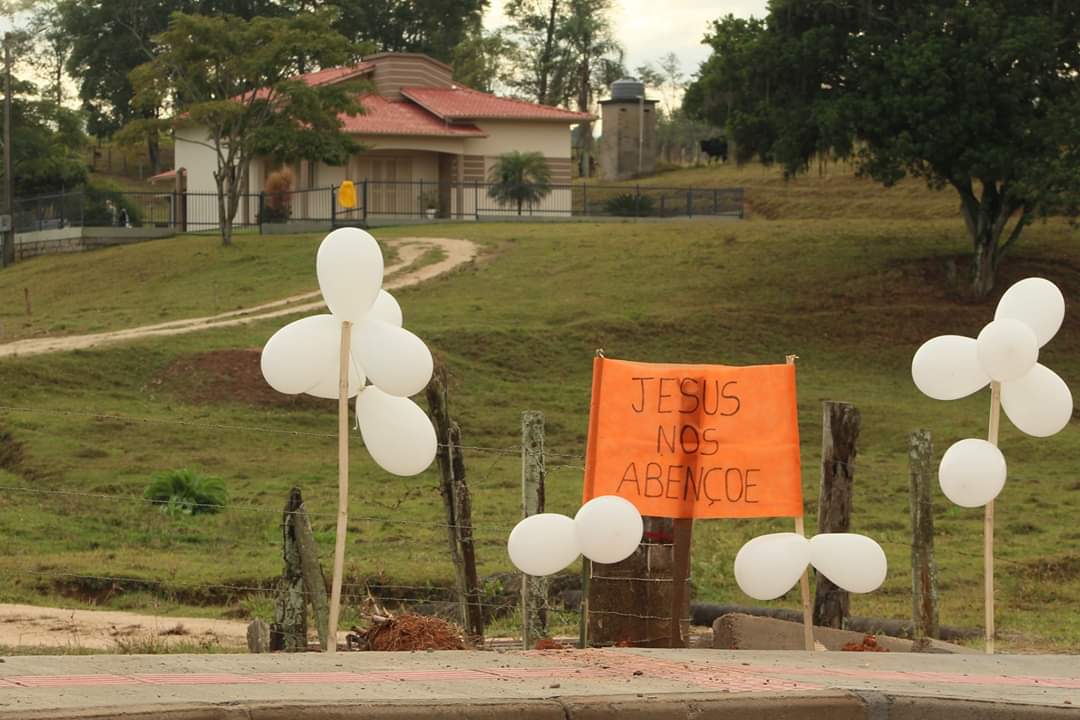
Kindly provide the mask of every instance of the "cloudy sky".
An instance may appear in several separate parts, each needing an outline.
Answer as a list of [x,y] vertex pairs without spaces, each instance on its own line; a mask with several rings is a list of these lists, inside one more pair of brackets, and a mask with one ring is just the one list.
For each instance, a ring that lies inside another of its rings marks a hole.
[[[728,13],[743,17],[764,15],[767,0],[615,0],[613,18],[617,36],[627,52],[626,65],[632,69],[643,63],[657,60],[661,56],[673,51],[681,59],[684,72],[690,76],[708,55],[708,49],[700,43],[710,22]],[[507,23],[502,11],[505,0],[492,0],[486,21],[488,28],[495,28]]]

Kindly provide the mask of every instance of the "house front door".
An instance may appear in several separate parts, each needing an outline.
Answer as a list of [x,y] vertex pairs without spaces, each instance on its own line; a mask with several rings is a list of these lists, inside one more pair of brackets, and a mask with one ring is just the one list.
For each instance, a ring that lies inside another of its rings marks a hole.
[[417,212],[412,201],[414,193],[412,186],[412,159],[407,157],[373,156],[360,160],[361,172],[369,182],[368,194],[369,202],[368,212],[372,214],[411,214]]

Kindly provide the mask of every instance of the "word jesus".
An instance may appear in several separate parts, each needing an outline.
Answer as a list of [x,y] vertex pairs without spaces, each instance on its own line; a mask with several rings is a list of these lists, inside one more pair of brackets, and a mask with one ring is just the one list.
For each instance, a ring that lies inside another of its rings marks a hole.
[[740,398],[735,393],[736,381],[705,380],[696,378],[660,377],[632,377],[632,381],[638,384],[636,400],[632,402],[631,409],[636,413],[655,412],[661,414],[675,413],[732,416],[738,413],[741,408]]

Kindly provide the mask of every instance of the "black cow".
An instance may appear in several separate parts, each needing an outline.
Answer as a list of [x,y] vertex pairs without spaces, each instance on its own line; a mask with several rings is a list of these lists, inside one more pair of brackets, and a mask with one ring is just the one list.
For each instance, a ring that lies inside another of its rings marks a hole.
[[718,160],[723,163],[727,161],[728,153],[728,142],[724,137],[720,136],[707,139],[700,141],[700,150],[707,156],[710,163],[714,160]]

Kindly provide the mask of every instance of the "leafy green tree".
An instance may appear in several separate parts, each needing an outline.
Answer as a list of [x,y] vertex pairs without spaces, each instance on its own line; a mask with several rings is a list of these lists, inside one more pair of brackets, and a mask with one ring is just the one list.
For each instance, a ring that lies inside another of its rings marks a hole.
[[[32,84],[15,78],[13,82],[12,127],[14,194],[17,198],[58,192],[79,186],[88,174],[83,154],[88,139],[82,129],[82,119],[78,113],[46,99],[39,99],[36,87]],[[3,117],[0,113],[0,138],[3,130]],[[0,179],[3,175],[3,167],[0,163]]]
[[781,162],[789,173],[803,172],[813,154],[829,152],[856,158],[860,172],[889,186],[907,175],[924,178],[932,188],[953,187],[972,243],[971,292],[981,298],[989,293],[1002,260],[1034,218],[1051,214],[1076,214],[1080,205],[1080,133],[1075,129],[1080,106],[1080,4],[1073,2],[1032,2],[1017,0],[908,0],[904,3],[857,0],[771,0],[765,20],[742,20],[729,16],[716,22],[707,39],[714,49],[684,101],[699,116],[726,127],[741,161],[756,156],[767,162]]
[[489,196],[501,204],[515,204],[518,216],[522,215],[523,205],[539,203],[551,190],[551,179],[550,170],[542,153],[514,151],[500,155],[490,171]]
[[268,155],[283,160],[301,157],[340,166],[361,147],[343,130],[340,115],[360,113],[356,87],[348,83],[314,87],[294,79],[302,62],[328,67],[343,63],[351,54],[354,45],[330,28],[330,15],[303,13],[290,17],[258,17],[248,21],[232,16],[211,17],[173,13],[167,30],[154,38],[155,56],[131,73],[137,102],[149,107],[160,107],[171,98],[178,113],[172,124],[206,129],[206,140],[195,140],[213,151],[216,159],[215,180],[223,245],[231,244],[232,224],[248,181],[250,165],[255,156]]
[[509,0],[504,9],[511,22],[508,31],[515,46],[513,57],[517,71],[506,83],[519,95],[543,104],[564,106],[576,102],[579,109],[589,109],[596,92],[624,74],[622,49],[614,37],[610,21],[612,0]]
[[444,62],[452,63],[454,51],[467,36],[472,28],[481,21],[489,0],[368,0],[361,2],[354,0],[335,0],[325,3],[309,3],[309,7],[331,7],[339,13],[333,28],[355,42],[372,44],[379,51],[424,53]]
[[469,87],[486,92],[495,92],[496,84],[508,77],[510,56],[513,45],[500,30],[489,32],[484,29],[481,23],[477,22],[453,50],[451,61],[455,80]]

